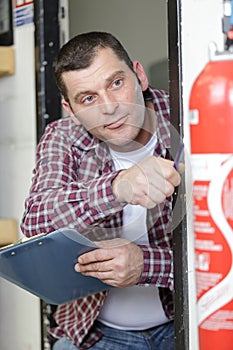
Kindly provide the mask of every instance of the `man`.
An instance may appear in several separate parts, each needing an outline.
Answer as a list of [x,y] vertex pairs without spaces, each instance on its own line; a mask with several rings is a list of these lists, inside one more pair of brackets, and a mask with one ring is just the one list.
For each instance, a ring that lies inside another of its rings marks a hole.
[[168,97],[164,91],[154,90],[150,87],[142,65],[137,61],[132,62],[125,50],[117,39],[110,34],[101,32],[91,32],[76,36],[61,48],[54,65],[54,71],[57,84],[63,97],[62,104],[70,116],[52,123],[48,126],[38,146],[37,159],[32,186],[26,204],[26,208],[22,224],[22,231],[28,236],[51,231],[64,227],[74,228],[83,234],[96,241],[100,249],[82,255],[75,266],[76,271],[85,275],[96,277],[115,288],[57,307],[54,317],[56,324],[51,330],[51,335],[57,340],[53,346],[53,350],[102,349],[112,350],[131,349],[174,349],[173,312],[173,303],[172,299],[173,281],[171,220],[172,195],[176,186],[180,184],[180,176],[170,159],[169,122],[169,112]]

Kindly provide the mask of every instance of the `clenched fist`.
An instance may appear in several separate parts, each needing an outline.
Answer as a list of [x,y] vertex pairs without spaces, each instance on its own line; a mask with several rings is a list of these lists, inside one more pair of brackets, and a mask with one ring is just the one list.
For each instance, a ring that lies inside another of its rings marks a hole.
[[150,156],[126,170],[122,170],[114,180],[112,184],[113,192],[117,200],[126,203],[136,205],[140,205],[148,209],[155,207],[157,204],[162,202],[165,198],[170,196],[174,191],[175,187],[180,184],[180,176],[174,167],[174,162],[166,159]]

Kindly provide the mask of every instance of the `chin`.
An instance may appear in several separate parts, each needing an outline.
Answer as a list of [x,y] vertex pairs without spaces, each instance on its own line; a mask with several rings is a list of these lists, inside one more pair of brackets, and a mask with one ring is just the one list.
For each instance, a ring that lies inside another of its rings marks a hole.
[[135,150],[139,147],[138,143],[132,140],[132,139],[118,138],[120,139],[108,140],[107,144],[108,142],[109,147],[116,151],[121,152],[129,152]]

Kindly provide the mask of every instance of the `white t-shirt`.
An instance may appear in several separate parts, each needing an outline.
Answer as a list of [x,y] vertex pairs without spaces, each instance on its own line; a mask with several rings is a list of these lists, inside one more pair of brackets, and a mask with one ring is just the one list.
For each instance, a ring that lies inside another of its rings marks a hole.
[[[158,288],[153,285],[148,286],[133,286],[125,288],[114,288],[110,290],[103,307],[97,319],[107,325],[115,328],[127,330],[140,330],[147,329],[169,321],[168,320],[163,310],[159,295]],[[121,237],[133,241],[138,244],[149,244],[146,223],[146,210],[143,206],[127,204],[123,211],[123,225]],[[123,153],[110,150],[116,169],[126,169],[136,164],[143,159],[153,154],[156,142],[156,137],[154,134],[147,145],[136,151]]]

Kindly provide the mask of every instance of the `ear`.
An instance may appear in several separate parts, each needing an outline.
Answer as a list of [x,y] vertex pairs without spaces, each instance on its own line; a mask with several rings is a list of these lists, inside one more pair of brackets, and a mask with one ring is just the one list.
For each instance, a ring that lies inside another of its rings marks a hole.
[[66,112],[68,113],[71,118],[76,124],[80,124],[79,120],[77,118],[73,112],[73,111],[69,103],[70,102],[68,102],[64,99],[62,99],[61,103]]
[[63,98],[61,102],[63,107],[68,114],[72,117],[74,114],[70,105],[69,102],[68,102]]
[[139,61],[134,61],[133,64],[133,68],[140,82],[141,87],[142,91],[145,91],[148,87],[149,84],[147,76],[142,65]]

